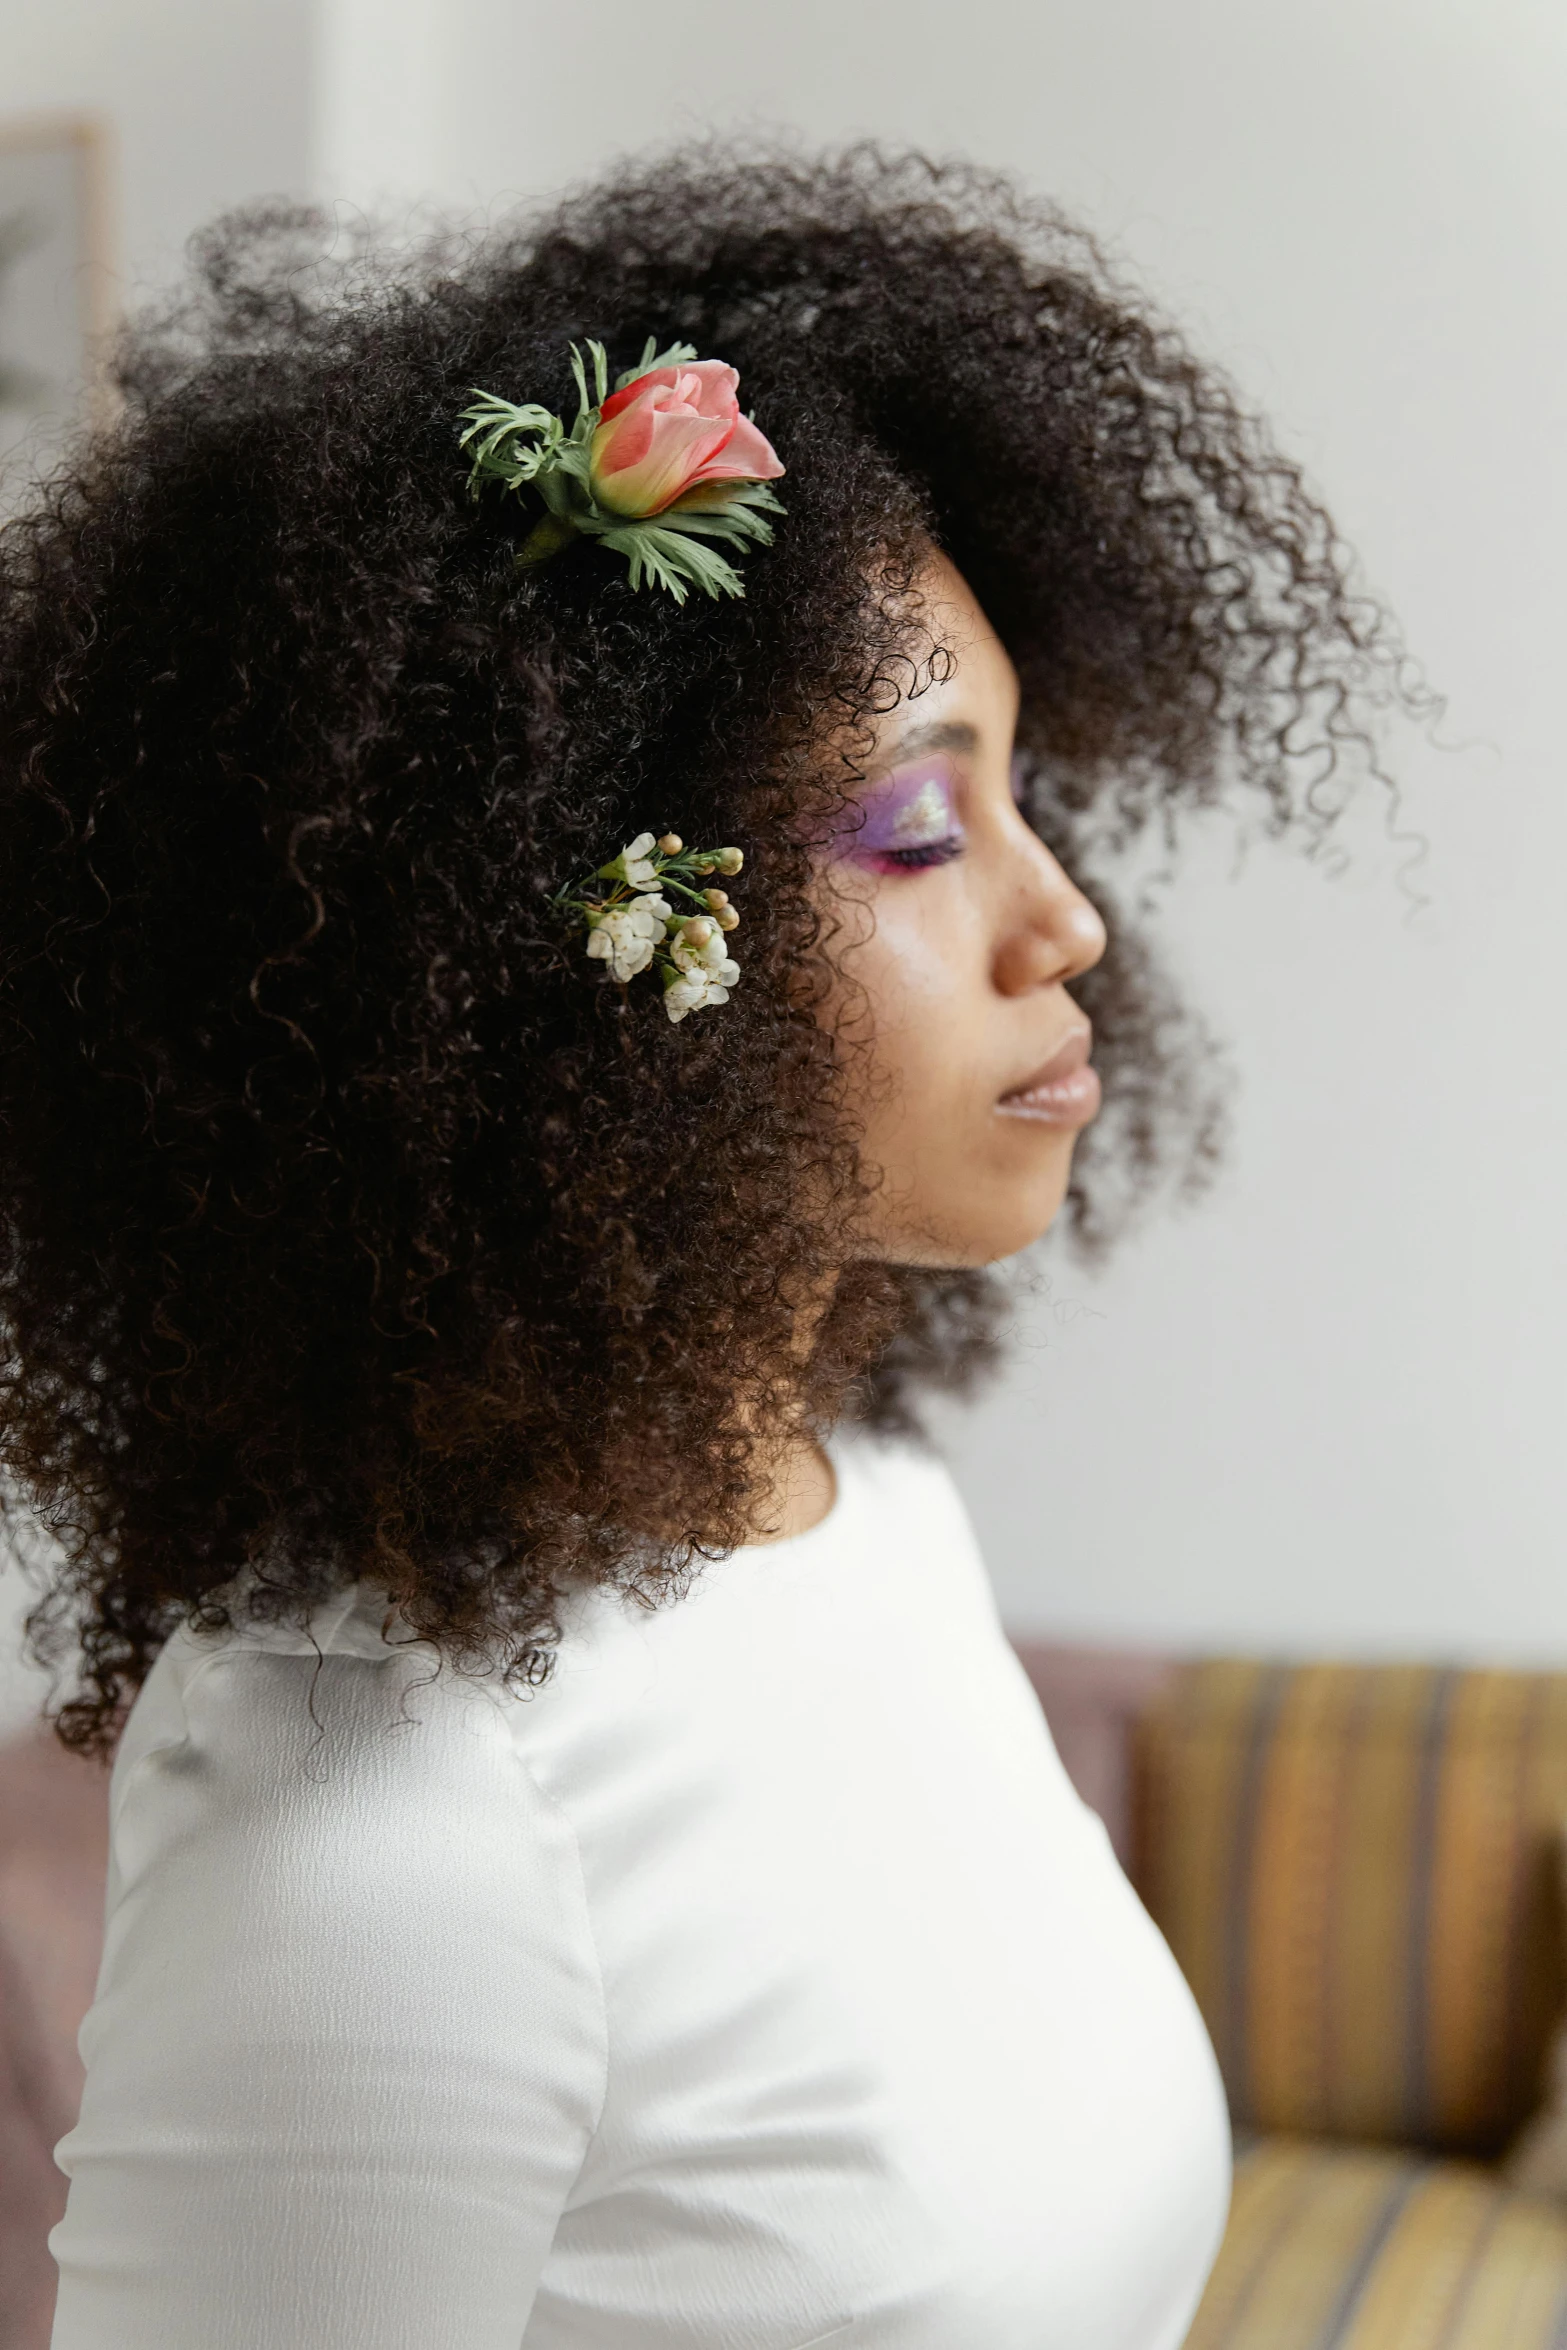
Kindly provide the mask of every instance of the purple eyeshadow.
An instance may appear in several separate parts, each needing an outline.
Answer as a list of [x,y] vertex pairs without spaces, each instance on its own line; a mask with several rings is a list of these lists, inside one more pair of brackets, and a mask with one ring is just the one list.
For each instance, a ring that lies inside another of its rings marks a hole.
[[932,847],[963,836],[955,808],[955,775],[949,760],[933,758],[896,768],[867,789],[858,804],[862,822],[856,823],[852,814],[834,844],[833,856],[873,857]]

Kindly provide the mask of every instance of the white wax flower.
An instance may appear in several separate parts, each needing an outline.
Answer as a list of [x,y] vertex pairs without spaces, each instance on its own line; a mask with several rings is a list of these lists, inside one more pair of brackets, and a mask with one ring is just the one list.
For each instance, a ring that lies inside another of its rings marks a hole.
[[707,937],[694,943],[684,931],[674,939],[670,947],[671,960],[683,974],[720,978],[727,986],[739,977],[739,969],[729,956],[724,933],[714,925]]
[[586,951],[590,957],[609,961],[614,978],[627,982],[650,965],[671,910],[659,895],[610,910],[591,919]]
[[649,853],[656,849],[655,836],[648,832],[643,832],[621,852],[620,862],[624,878],[629,886],[640,891],[656,890],[659,885],[659,875]]
[[672,1023],[678,1024],[691,1011],[702,1007],[707,1001],[707,988],[705,980],[697,976],[684,975],[665,988],[663,1003],[667,1016]]
[[714,966],[701,961],[694,950],[687,950],[689,959],[681,962],[678,945],[670,955],[681,975],[668,985],[663,999],[667,1017],[677,1023],[693,1010],[719,1006],[727,1002],[732,988],[740,979],[739,965],[725,955]]

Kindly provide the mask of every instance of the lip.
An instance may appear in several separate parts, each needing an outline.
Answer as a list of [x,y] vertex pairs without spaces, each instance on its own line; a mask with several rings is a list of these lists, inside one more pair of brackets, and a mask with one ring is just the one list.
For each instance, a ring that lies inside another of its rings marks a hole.
[[1100,1078],[1089,1062],[1093,1032],[1087,1024],[1076,1030],[1040,1069],[1000,1097],[995,1106],[999,1114],[1073,1130],[1089,1123],[1098,1112],[1102,1097]]

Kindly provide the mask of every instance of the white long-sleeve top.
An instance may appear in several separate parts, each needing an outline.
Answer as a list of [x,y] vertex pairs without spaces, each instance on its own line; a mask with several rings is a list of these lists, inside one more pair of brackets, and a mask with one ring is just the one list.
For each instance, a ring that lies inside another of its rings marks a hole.
[[710,1565],[687,1597],[653,1611],[598,1593],[575,1605],[552,1681],[519,1695],[382,1637],[383,1605],[365,1594],[324,1612],[314,1633],[171,1640],[135,1708],[115,1771],[108,1936],[98,1997],[84,2030],[86,2100],[59,2157],[73,2183],[54,2245],[62,2275],[54,2350],[807,2350],[1176,2350],[1223,2226],[1228,2132],[1211,2051],[1179,1974],[1057,1761],[1032,1693],[1003,1639],[968,1527],[946,1474],[910,1452],[842,1447],[837,1504],[814,1532]]

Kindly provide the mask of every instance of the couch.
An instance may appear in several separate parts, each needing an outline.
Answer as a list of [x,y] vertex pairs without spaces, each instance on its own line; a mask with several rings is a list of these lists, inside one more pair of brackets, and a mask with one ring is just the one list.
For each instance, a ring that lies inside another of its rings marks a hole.
[[[1068,1771],[1098,1813],[1192,1985],[1218,2052],[1237,2132],[1236,2187],[1228,2231],[1186,2350],[1567,2350],[1567,2202],[1510,2186],[1497,2161],[1540,2098],[1557,2014],[1567,2003],[1567,1949],[1556,1850],[1567,1807],[1567,1675],[1165,1658],[1018,1643]],[[95,1968],[105,1844],[105,1774],[34,1734],[0,1749],[0,2350],[45,2350],[53,2279],[43,2239],[64,2197],[48,2149],[69,2124],[81,2082],[73,2041]]]
[[43,2350],[49,2339],[55,2280],[44,2240],[64,2204],[64,2183],[51,2160],[51,2149],[74,2118],[82,2081],[74,2034],[91,1997],[99,1947],[107,1841],[107,1771],[66,1752],[42,1730],[0,1746],[0,2350]]
[[1559,1845],[1567,1811],[1567,1674],[1215,1660],[1184,1663],[1023,1648],[1067,1766],[1099,1810],[1195,1993],[1218,2053],[1238,2140],[1230,2227],[1186,2350],[1567,2350],[1567,2201],[1513,2187],[1497,2163],[1542,2098],[1567,1985]]

